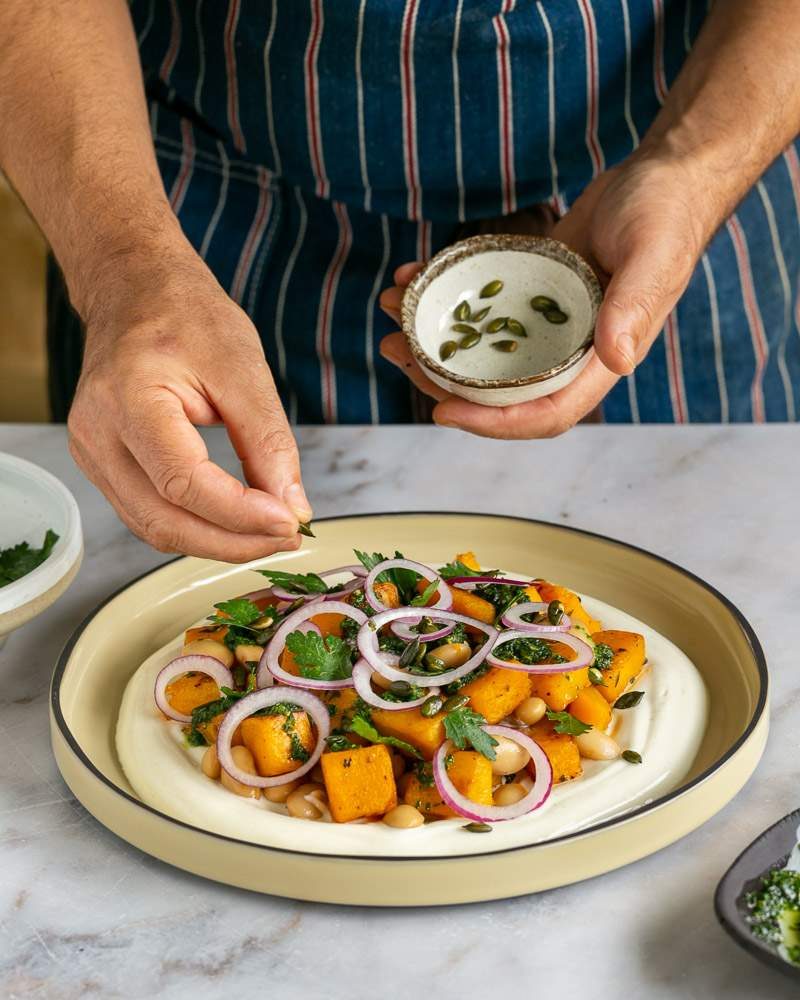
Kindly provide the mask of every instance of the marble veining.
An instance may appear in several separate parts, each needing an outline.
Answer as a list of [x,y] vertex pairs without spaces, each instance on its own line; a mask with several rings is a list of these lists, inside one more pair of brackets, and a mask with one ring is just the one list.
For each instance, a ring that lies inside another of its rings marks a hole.
[[[51,1000],[279,996],[284,998],[370,1000],[420,994],[470,998],[516,992],[562,1000],[636,998],[696,1000],[725,995],[728,1000],[785,1000],[796,995],[790,983],[740,952],[716,925],[710,897],[729,861],[761,830],[800,804],[797,770],[800,724],[795,621],[799,599],[800,538],[796,529],[800,474],[793,460],[799,442],[795,427],[580,427],[561,440],[538,442],[490,442],[431,427],[311,428],[300,430],[306,484],[318,516],[387,510],[468,509],[542,518],[618,537],[680,562],[726,593],[749,617],[764,644],[772,673],[773,732],[759,770],[734,802],[705,826],[666,850],[617,872],[571,887],[510,901],[417,911],[379,911],[284,901],[207,882],[146,857],[105,830],[73,799],[54,766],[48,738],[48,681],[60,648],[83,616],[117,587],[167,558],[134,539],[71,462],[62,427],[0,426],[0,448],[39,463],[66,481],[82,507],[87,554],[76,583],[50,610],[9,638],[0,659],[0,997]],[[237,464],[219,429],[206,434],[213,457],[232,470]]]

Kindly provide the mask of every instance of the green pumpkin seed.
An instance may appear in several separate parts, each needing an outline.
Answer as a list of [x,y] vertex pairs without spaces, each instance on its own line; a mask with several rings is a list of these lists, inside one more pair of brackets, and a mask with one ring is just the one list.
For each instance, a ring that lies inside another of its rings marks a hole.
[[298,531],[299,533],[307,537],[315,538],[316,537],[312,531],[310,522],[301,523],[299,524]]
[[440,358],[442,361],[446,361],[454,356],[458,349],[456,342],[451,340],[443,343],[440,348],[439,353]]
[[568,315],[559,309],[555,308],[544,311],[543,315],[547,321],[553,324],[565,324],[568,320]]
[[490,334],[499,332],[505,328],[508,321],[508,317],[498,317],[488,323],[485,329],[485,332]]
[[479,822],[470,822],[461,828],[472,833],[487,833],[492,831],[492,828],[490,824]]
[[503,340],[501,341],[492,342],[492,347],[497,350],[506,353],[511,353],[517,350],[518,346],[518,341]]
[[434,695],[427,698],[420,707],[420,712],[424,717],[429,718],[436,716],[441,711],[443,704],[443,700],[438,696]]
[[530,305],[533,310],[539,312],[544,312],[548,310],[557,310],[560,308],[557,302],[548,296],[542,295],[536,295],[530,301]]
[[553,625],[559,625],[564,616],[565,611],[563,603],[558,600],[553,600],[548,604],[547,613],[548,622]]
[[462,338],[459,343],[459,348],[465,350],[473,347],[481,341],[481,334],[475,331],[473,331]]
[[634,708],[641,702],[645,695],[645,691],[638,691],[634,690],[623,694],[615,701],[613,708],[624,710]]
[[642,764],[642,759],[641,754],[633,750],[626,750],[622,752],[622,758],[627,762],[633,764]]
[[488,298],[496,296],[503,289],[504,285],[503,281],[499,279],[495,279],[486,284],[480,291],[480,298]]
[[603,676],[602,671],[598,668],[593,666],[588,669],[588,677],[592,685],[597,685],[604,686]]
[[447,669],[447,665],[438,657],[437,657],[432,653],[427,653],[424,658],[424,662],[429,671],[434,672],[442,672]]
[[491,307],[487,306],[471,315],[472,322],[476,323],[480,322],[487,316],[490,311]]
[[454,310],[453,313],[454,318],[458,321],[463,321],[471,319],[471,310],[468,302],[464,300],[457,305]]
[[418,637],[407,645],[401,654],[398,661],[398,666],[402,668],[409,666],[414,660],[421,647],[421,641]]
[[528,336],[526,328],[517,320],[510,318],[506,322],[506,327],[509,332],[515,336],[524,337]]
[[444,711],[449,712],[464,707],[469,701],[469,696],[455,694],[448,698],[444,703]]
[[465,323],[456,323],[451,327],[452,331],[458,333],[467,334],[478,333],[477,329],[473,326]]
[[396,680],[391,682],[389,689],[393,694],[400,696],[405,696],[411,693],[411,686],[409,682],[401,680]]

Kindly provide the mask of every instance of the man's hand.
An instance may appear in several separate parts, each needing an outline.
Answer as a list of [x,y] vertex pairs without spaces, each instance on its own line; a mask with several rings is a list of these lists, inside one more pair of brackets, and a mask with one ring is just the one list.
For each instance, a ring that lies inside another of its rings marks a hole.
[[[122,520],[135,534],[159,549],[240,562],[299,547],[298,522],[310,519],[312,513],[300,483],[298,453],[255,330],[246,315],[225,294],[198,259],[176,267],[160,289],[150,285],[139,294],[106,295],[87,315],[86,353],[81,378],[69,419],[70,447],[76,462],[112,503]],[[223,422],[240,459],[249,488],[210,461],[204,442],[194,426]]]
[[[556,224],[551,235],[572,247],[592,264],[606,290],[595,329],[595,357],[573,383],[554,394],[527,403],[504,407],[486,407],[449,395],[429,381],[411,357],[402,333],[389,334],[380,345],[383,356],[404,369],[420,389],[440,400],[433,413],[435,422],[490,437],[511,438],[551,437],[568,430],[596,407],[621,375],[629,373],[643,359],[684,290],[712,229],[713,211],[698,212],[697,203],[706,197],[684,167],[641,155],[603,174],[589,185],[568,214]],[[383,293],[380,305],[398,321],[403,291],[421,265],[412,263],[397,270],[396,286]]]

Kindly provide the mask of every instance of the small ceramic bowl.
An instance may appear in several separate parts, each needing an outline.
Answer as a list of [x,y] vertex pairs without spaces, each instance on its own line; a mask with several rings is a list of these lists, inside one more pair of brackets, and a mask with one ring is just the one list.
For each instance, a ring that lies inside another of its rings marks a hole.
[[[446,391],[483,405],[506,406],[548,395],[569,384],[587,364],[591,355],[595,323],[603,294],[593,270],[580,256],[559,241],[541,237],[516,235],[479,235],[451,245],[432,258],[406,289],[402,305],[402,324],[411,352],[428,377]],[[473,313],[490,306],[489,314],[474,326],[482,332],[493,317],[510,316],[520,321],[528,337],[514,337],[504,330],[494,334],[484,333],[478,345],[458,352],[445,362],[440,360],[440,348],[447,340],[459,341],[463,335],[452,331],[455,307],[465,300]],[[539,294],[553,299],[568,318],[563,324],[552,323],[530,306],[530,300]],[[481,289],[498,278],[504,284],[499,294],[480,299]],[[516,350],[508,353],[493,348],[493,343],[505,340],[516,341]]]
[[82,559],[83,547],[81,523],[77,503],[69,491],[58,479],[35,464],[8,454],[0,453],[0,550],[27,541],[32,547],[40,547],[48,527],[56,532],[59,538],[47,559],[32,571],[15,581],[0,588],[0,646],[10,632],[26,623],[51,605],[66,589],[77,573]]

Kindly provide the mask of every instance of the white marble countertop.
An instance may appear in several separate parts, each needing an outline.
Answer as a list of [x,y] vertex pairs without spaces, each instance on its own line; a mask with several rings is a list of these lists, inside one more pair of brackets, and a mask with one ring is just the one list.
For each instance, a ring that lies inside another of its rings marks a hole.
[[[0,996],[15,999],[268,997],[368,999],[399,996],[480,997],[522,991],[527,997],[604,998],[787,998],[797,996],[792,984],[740,951],[717,926],[712,909],[712,890],[729,863],[760,830],[800,804],[797,761],[800,744],[800,691],[796,647],[800,563],[798,431],[795,427],[580,427],[559,441],[506,443],[481,441],[433,427],[307,429],[300,432],[306,482],[317,516],[398,509],[472,509],[543,518],[608,534],[674,559],[725,592],[751,620],[766,649],[773,680],[771,738],[759,770],[733,803],[698,831],[654,856],[589,882],[512,901],[425,910],[371,910],[298,903],[236,890],[191,876],[141,854],[99,825],[72,797],[55,768],[48,737],[48,683],[56,657],[70,633],[99,600],[165,558],[132,537],[70,461],[62,427],[0,425],[0,449],[34,460],[66,481],[80,503],[86,536],[86,557],[78,579],[57,605],[11,637],[0,653]],[[221,432],[208,433],[213,457],[233,469],[233,457]]]

